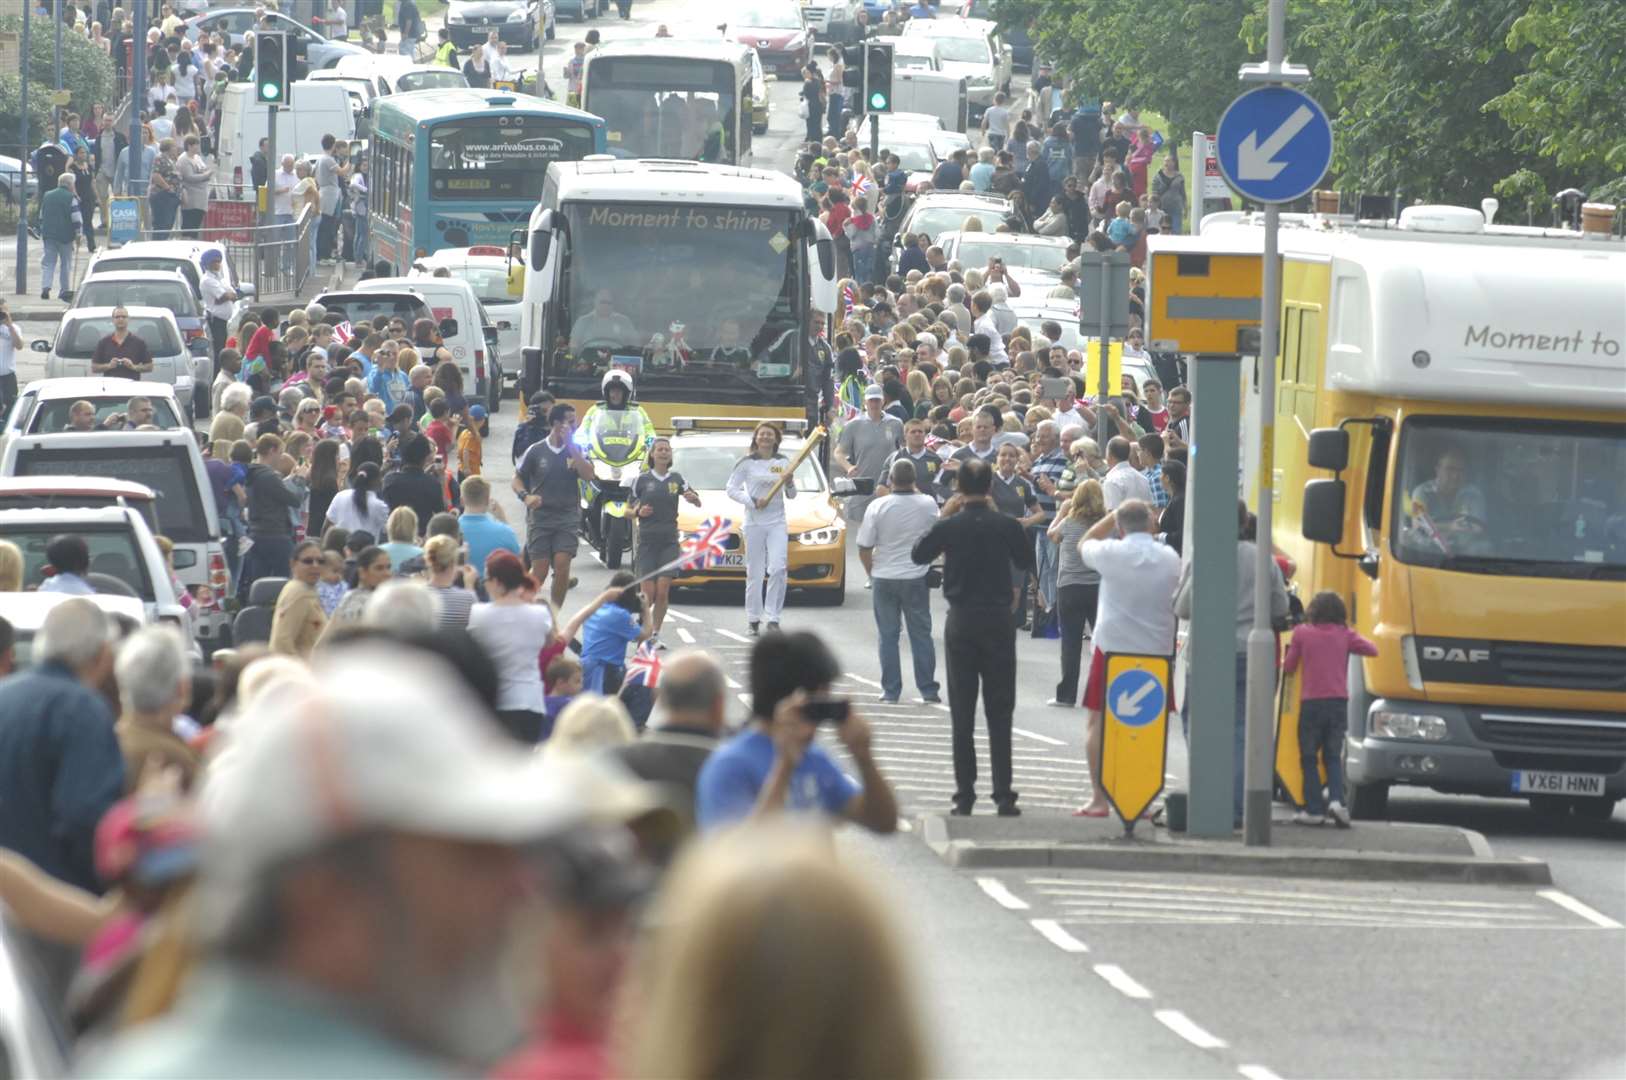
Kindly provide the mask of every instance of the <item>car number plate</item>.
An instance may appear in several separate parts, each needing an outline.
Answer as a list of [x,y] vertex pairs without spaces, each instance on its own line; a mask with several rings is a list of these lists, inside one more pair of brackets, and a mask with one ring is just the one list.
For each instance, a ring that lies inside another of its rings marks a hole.
[[1603,796],[1605,791],[1605,776],[1599,775],[1544,771],[1521,770],[1514,773],[1512,779],[1512,791],[1526,795]]
[[728,553],[721,556],[718,565],[725,567],[739,568],[743,568],[745,564],[745,556],[740,553]]

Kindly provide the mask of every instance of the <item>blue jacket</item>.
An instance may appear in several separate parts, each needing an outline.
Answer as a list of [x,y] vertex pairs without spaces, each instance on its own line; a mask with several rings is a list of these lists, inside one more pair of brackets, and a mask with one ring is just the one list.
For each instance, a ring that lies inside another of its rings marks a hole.
[[104,813],[123,793],[125,769],[111,711],[100,695],[83,685],[65,665],[47,661],[29,671],[0,679],[0,788],[5,804],[0,815],[0,845],[24,856],[55,877],[90,891],[102,890],[94,868],[94,831]]

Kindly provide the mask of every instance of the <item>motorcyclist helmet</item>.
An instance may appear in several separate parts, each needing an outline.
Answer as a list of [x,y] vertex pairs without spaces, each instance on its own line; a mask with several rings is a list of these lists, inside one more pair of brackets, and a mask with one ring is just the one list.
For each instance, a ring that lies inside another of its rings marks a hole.
[[605,374],[601,382],[601,393],[604,400],[608,404],[611,387],[617,385],[621,387],[624,393],[623,407],[631,404],[634,392],[633,379],[629,373],[620,369],[612,369]]

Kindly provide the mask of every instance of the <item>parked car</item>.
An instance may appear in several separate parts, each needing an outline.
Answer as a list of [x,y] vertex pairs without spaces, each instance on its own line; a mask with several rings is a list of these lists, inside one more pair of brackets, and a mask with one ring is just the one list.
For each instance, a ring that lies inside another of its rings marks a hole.
[[771,99],[768,85],[777,81],[777,76],[772,73],[766,73],[758,50],[753,49],[751,55],[753,73],[752,92],[752,126],[753,134],[767,134],[771,120]]
[[[262,17],[270,24],[265,28],[287,33],[305,41],[307,63],[311,70],[334,67],[345,56],[372,55],[361,46],[346,42],[332,41],[309,27],[276,11],[266,11]],[[253,6],[217,10],[185,20],[185,34],[189,40],[196,41],[199,29],[205,29],[212,33],[226,33],[233,46],[242,47],[246,33],[259,30]]]
[[[183,275],[177,271],[118,271],[104,267],[104,272],[86,276],[74,296],[73,308],[111,307],[115,305],[164,308],[171,312],[187,347],[199,341],[210,347],[208,352],[196,355],[194,392],[191,407],[194,417],[206,418],[211,410],[209,390],[214,374],[214,360],[207,318],[200,301]],[[234,308],[233,323],[241,313],[245,301],[238,301]]]
[[858,13],[864,9],[863,0],[803,0],[803,14],[808,28],[819,40],[836,43],[855,43],[861,39],[862,34],[857,19]]
[[[210,352],[208,340],[194,340],[190,346],[184,344],[174,316],[165,308],[128,306],[128,331],[145,342],[151,354],[152,371],[143,373],[141,383],[163,383],[173,387],[176,398],[190,418],[199,391],[207,399],[209,382],[199,380],[200,360]],[[54,340],[37,339],[30,344],[34,351],[46,354],[46,378],[93,376],[92,363],[98,342],[113,331],[113,307],[71,309],[65,313]]]
[[126,411],[131,396],[145,396],[153,406],[152,425],[164,430],[186,428],[185,410],[175,396],[174,387],[162,383],[93,377],[35,379],[23,387],[0,435],[0,445],[11,438],[22,434],[53,434],[69,430],[70,407],[79,400],[89,401],[96,409],[98,428],[115,415]]
[[1002,42],[995,24],[982,20],[957,18],[912,19],[904,26],[904,36],[926,36],[939,39],[940,71],[966,78],[971,116],[976,119],[991,105],[996,91],[1009,92],[1013,66],[1011,48]]
[[585,22],[587,19],[596,17],[605,13],[609,10],[610,0],[556,0],[557,14]]
[[463,48],[485,41],[491,29],[497,30],[501,41],[517,46],[523,51],[539,50],[542,39],[552,40],[555,35],[556,12],[553,0],[451,0],[445,15],[445,23],[455,46]]
[[174,240],[132,242],[118,248],[104,249],[93,255],[86,269],[86,276],[111,272],[171,270],[182,273],[201,302],[202,258],[209,251],[218,251],[222,258],[222,274],[229,285],[241,298],[235,306],[234,315],[248,304],[255,291],[253,284],[240,277],[225,245],[216,242],[184,239]]
[[797,76],[812,57],[813,33],[806,27],[802,8],[793,0],[754,0],[750,3],[726,12],[725,33],[731,39],[755,49],[763,66],[777,73]]
[[[158,528],[174,545],[172,560],[177,579],[194,597],[192,627],[200,642],[208,650],[229,645],[229,620],[224,605],[230,584],[217,507],[197,441],[190,431],[121,431],[86,434],[21,435],[8,441],[0,458],[0,477],[65,476],[106,477],[145,485],[156,493]],[[0,535],[10,535],[2,525]]]
[[984,268],[992,258],[1002,261],[1008,273],[1026,291],[1030,289],[1045,291],[1059,283],[1062,269],[1068,264],[1067,249],[1071,242],[1067,238],[1010,233],[949,231],[936,236],[935,241],[950,262],[959,261],[964,269]]
[[23,477],[0,477],[0,510],[65,508],[96,509],[108,507],[129,507],[138,511],[154,534],[161,533],[157,515],[157,493],[144,484],[98,476],[32,475]]
[[37,590],[46,577],[47,547],[54,537],[69,534],[84,538],[90,553],[89,581],[98,592],[124,596],[139,602],[145,623],[164,621],[185,627],[187,617],[174,588],[162,554],[149,527],[139,512],[129,507],[0,510],[0,533],[22,551],[24,591]]
[[923,232],[933,239],[947,232],[962,229],[967,221],[976,218],[989,230],[995,229],[1009,209],[1008,201],[1000,195],[962,192],[931,191],[915,199],[905,212],[894,240],[891,261],[892,268],[896,269],[905,234]]
[[[1006,42],[1011,46],[1014,67],[1030,71],[1034,70],[1034,44],[1026,28],[1018,22],[1008,22],[1000,25]],[[996,21],[997,0],[963,0],[959,13],[963,18]]]
[[503,248],[491,245],[463,248],[445,248],[415,262],[408,279],[432,278],[435,269],[444,268],[471,286],[476,298],[497,331],[496,357],[504,386],[517,384],[520,362],[520,325],[522,297],[509,292],[509,260]]
[[[45,619],[56,606],[72,598],[73,594],[53,592],[28,591],[12,593],[0,593],[0,609],[14,630],[13,657],[14,669],[19,671],[32,666],[35,662],[34,645]],[[120,638],[151,623],[146,606],[140,598],[119,593],[98,593],[89,598],[118,624]],[[0,1042],[10,1043],[11,1033],[3,1030],[9,1022],[4,1008],[0,1006]],[[10,1045],[0,1045],[0,1060],[16,1064]],[[5,1000],[5,959],[0,957],[0,1000]],[[43,1074],[28,1070],[6,1074],[33,1077]]]
[[381,95],[436,89],[466,88],[469,84],[461,70],[440,65],[420,63],[410,57],[396,55],[365,53],[361,55],[342,58],[334,70],[342,74],[369,77]]
[[[22,165],[16,157],[0,155],[0,202],[15,206],[17,202],[15,194],[22,179]],[[25,191],[28,199],[32,200],[37,192],[37,178],[32,167],[28,174]]]

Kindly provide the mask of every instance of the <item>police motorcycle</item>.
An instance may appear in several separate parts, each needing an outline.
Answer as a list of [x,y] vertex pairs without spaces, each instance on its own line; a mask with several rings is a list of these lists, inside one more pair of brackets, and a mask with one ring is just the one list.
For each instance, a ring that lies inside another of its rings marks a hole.
[[593,469],[593,479],[578,481],[584,535],[609,570],[619,569],[624,554],[630,547],[632,529],[628,513],[632,485],[644,466],[648,446],[654,437],[653,425],[644,410],[633,401],[633,381],[631,375],[617,368],[605,373],[601,383],[602,400],[591,407],[581,421],[574,436]]

